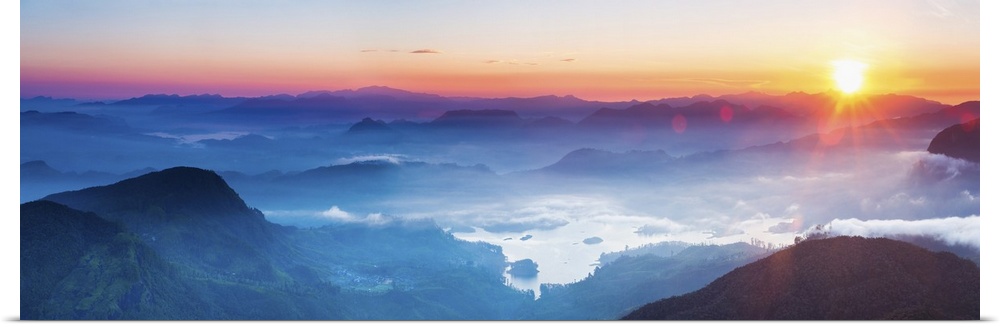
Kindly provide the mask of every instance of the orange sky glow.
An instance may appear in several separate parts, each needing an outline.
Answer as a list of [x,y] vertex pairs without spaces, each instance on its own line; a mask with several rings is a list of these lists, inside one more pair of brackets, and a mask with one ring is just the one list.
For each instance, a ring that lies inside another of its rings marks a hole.
[[224,2],[159,4],[107,1],[102,2],[32,1],[21,5],[21,97],[48,96],[88,99],[135,97],[148,93],[216,93],[228,96],[254,96],[322,90],[354,89],[375,84],[448,96],[519,97],[550,95],[571,95],[590,100],[645,100],[702,94],[821,92],[835,89],[830,63],[844,58],[868,64],[862,93],[891,93],[915,95],[951,104],[979,98],[979,1],[843,1],[695,2],[629,1],[612,3],[587,1],[517,2],[477,4],[430,1],[417,4],[371,2],[291,2],[282,4],[250,2],[235,7]]

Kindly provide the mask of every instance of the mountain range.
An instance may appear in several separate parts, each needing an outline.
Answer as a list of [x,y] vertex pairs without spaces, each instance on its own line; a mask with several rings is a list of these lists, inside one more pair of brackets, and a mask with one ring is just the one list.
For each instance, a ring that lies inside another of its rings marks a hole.
[[[176,167],[102,186],[51,195],[42,200],[22,204],[21,262],[23,319],[470,319],[497,319],[513,314],[532,296],[505,286],[501,275],[507,264],[497,246],[457,240],[429,221],[386,221],[376,227],[350,223],[311,229],[298,229],[269,223],[257,210],[249,207],[216,173],[196,168]],[[65,253],[50,240],[72,240]],[[469,303],[459,310],[452,303]],[[49,272],[43,275],[33,275],[37,271]]]
[[[387,221],[371,225],[349,223],[309,229],[286,227],[267,222],[259,211],[249,207],[216,173],[196,168],[176,167],[102,186],[50,195],[42,200],[21,204],[21,257],[22,319],[513,319],[607,319],[643,302],[687,291],[767,253],[759,248],[737,244],[718,248],[690,246],[671,256],[620,256],[579,283],[543,288],[543,300],[532,305],[528,295],[505,286],[500,275],[507,265],[498,246],[457,240],[430,221]],[[978,317],[978,266],[949,253],[933,253],[899,241],[840,237],[808,240],[732,271],[697,291],[648,305],[625,317],[637,319],[972,319]],[[237,308],[223,298],[228,294],[244,298]]]
[[[514,319],[606,319],[658,296],[694,292],[651,303],[627,315],[626,319],[972,319],[978,318],[979,270],[976,264],[949,253],[933,253],[901,241],[842,237],[807,240],[750,264],[768,253],[761,248],[737,244],[720,247],[690,246],[671,256],[620,256],[577,284],[544,287],[541,301],[531,305],[528,295],[504,286],[499,274],[507,266],[498,246],[458,241],[429,221],[400,221],[368,226],[353,224],[310,229],[283,227],[265,221],[259,212],[247,206],[217,174],[196,168],[177,167],[108,185],[52,195],[42,200],[21,204],[21,275],[22,319]],[[223,297],[226,293],[243,298],[238,308]],[[724,274],[701,290],[692,289]]]
[[[488,98],[448,97],[432,94],[412,92],[383,86],[371,86],[352,90],[326,91],[312,91],[293,96],[284,94],[256,97],[228,97],[206,94],[200,95],[152,94],[123,100],[93,103],[83,103],[68,99],[35,98],[22,100],[22,111],[31,110],[48,111],[59,107],[66,111],[76,111],[68,108],[111,110],[115,107],[143,107],[155,109],[158,114],[200,112],[202,118],[224,123],[226,119],[242,123],[261,123],[260,119],[269,120],[271,124],[316,122],[355,121],[368,117],[386,120],[397,119],[430,120],[450,110],[513,110],[528,118],[554,116],[578,122],[599,109],[619,110],[647,103],[654,106],[665,108],[720,106],[724,103],[732,104],[733,118],[740,120],[744,114],[760,115],[766,112],[784,110],[796,116],[815,117],[825,112],[833,112],[843,109],[837,95],[826,93],[811,94],[795,92],[784,95],[770,95],[754,92],[716,96],[701,95],[693,97],[667,98],[642,102],[637,100],[613,102],[589,101],[570,96],[543,96],[527,98]],[[864,123],[872,120],[908,116],[937,110],[947,106],[936,102],[914,97],[888,94],[871,96],[851,106],[866,108],[862,115],[855,115],[856,123]],[[771,119],[786,119],[771,115]]]
[[[674,319],[977,319],[979,238],[954,243],[947,233],[880,232],[879,225],[936,227],[944,221],[979,228],[979,101],[951,106],[903,95],[840,97],[829,93],[772,95],[754,93],[618,102],[587,101],[571,96],[496,99],[448,97],[375,86],[360,89],[232,98],[215,95],[149,95],[125,100],[83,103],[67,99],[21,99],[21,319],[501,320]],[[814,237],[787,247],[740,243],[755,233],[783,239],[836,218],[863,231],[958,255],[913,250],[910,245],[882,239]],[[515,289],[505,273],[514,265],[526,267],[532,278],[546,279],[563,270],[591,275],[568,284],[543,283],[538,292]],[[617,251],[637,239],[688,237],[731,243],[726,245],[664,243]],[[568,251],[593,259],[602,250],[599,263],[557,256]]]

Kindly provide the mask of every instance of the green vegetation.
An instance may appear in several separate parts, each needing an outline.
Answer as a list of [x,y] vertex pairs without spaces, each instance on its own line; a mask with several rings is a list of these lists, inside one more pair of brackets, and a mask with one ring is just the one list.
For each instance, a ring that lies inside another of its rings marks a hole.
[[174,168],[105,186],[57,194],[22,205],[21,261],[22,319],[403,319],[515,319],[524,315],[534,295],[505,286],[503,274],[507,262],[499,246],[458,240],[429,221],[392,221],[381,225],[345,224],[308,229],[285,227],[267,222],[259,211],[248,207],[215,173],[193,168]]
[[945,319],[979,319],[979,268],[973,262],[945,252],[931,252],[908,243],[883,238],[836,237],[826,239],[806,240],[761,260],[736,269],[698,291],[657,301],[628,314],[624,319],[644,319],[777,320],[781,319],[800,320]]
[[[522,316],[534,295],[504,286],[502,274],[505,262],[498,246],[461,241],[431,225],[413,226],[405,223],[375,227],[354,224],[293,231],[285,235],[291,251],[280,258],[260,258],[256,265],[271,274],[224,273],[208,265],[185,264],[206,258],[167,262],[142,239],[122,226],[54,202],[39,201],[22,204],[22,253],[21,257],[22,319],[247,319],[251,320],[350,319],[408,320],[419,319],[509,319]],[[216,244],[214,258],[226,258],[231,249]],[[236,244],[235,251],[242,251],[244,244]]]
[[[565,285],[543,285],[538,302],[531,291],[518,291],[506,285],[503,273],[508,264],[499,245],[458,240],[431,221],[387,219],[378,224],[348,223],[305,229],[280,226],[267,222],[259,211],[248,207],[215,173],[193,168],[175,168],[106,186],[57,194],[21,205],[21,319],[246,320],[434,320],[614,319],[650,301],[707,288],[665,301],[684,319],[787,319],[978,318],[978,266],[947,253],[934,254],[900,242],[884,240],[858,241],[850,239],[807,240],[755,263],[747,264],[770,253],[769,249],[743,243],[721,246],[655,245],[602,256],[602,266],[581,282]],[[537,272],[537,263],[524,259],[513,265]]]

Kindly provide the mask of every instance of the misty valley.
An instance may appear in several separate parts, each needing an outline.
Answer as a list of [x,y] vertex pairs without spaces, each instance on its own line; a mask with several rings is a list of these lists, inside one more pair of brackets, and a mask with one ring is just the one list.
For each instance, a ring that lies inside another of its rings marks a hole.
[[20,318],[31,320],[117,319],[144,320],[480,320],[757,319],[979,319],[980,159],[979,100],[950,105],[913,96],[817,93],[702,95],[645,101],[591,101],[569,96],[522,98],[449,97],[372,85],[361,89],[250,97],[157,94],[98,102],[42,97],[20,99]]

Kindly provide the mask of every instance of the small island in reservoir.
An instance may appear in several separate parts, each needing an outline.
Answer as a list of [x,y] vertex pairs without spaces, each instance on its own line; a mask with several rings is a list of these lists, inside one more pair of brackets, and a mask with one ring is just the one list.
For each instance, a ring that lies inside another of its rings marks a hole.
[[523,259],[514,262],[510,264],[509,272],[511,276],[518,277],[536,277],[539,271],[538,269],[538,264],[534,262],[530,259]]

